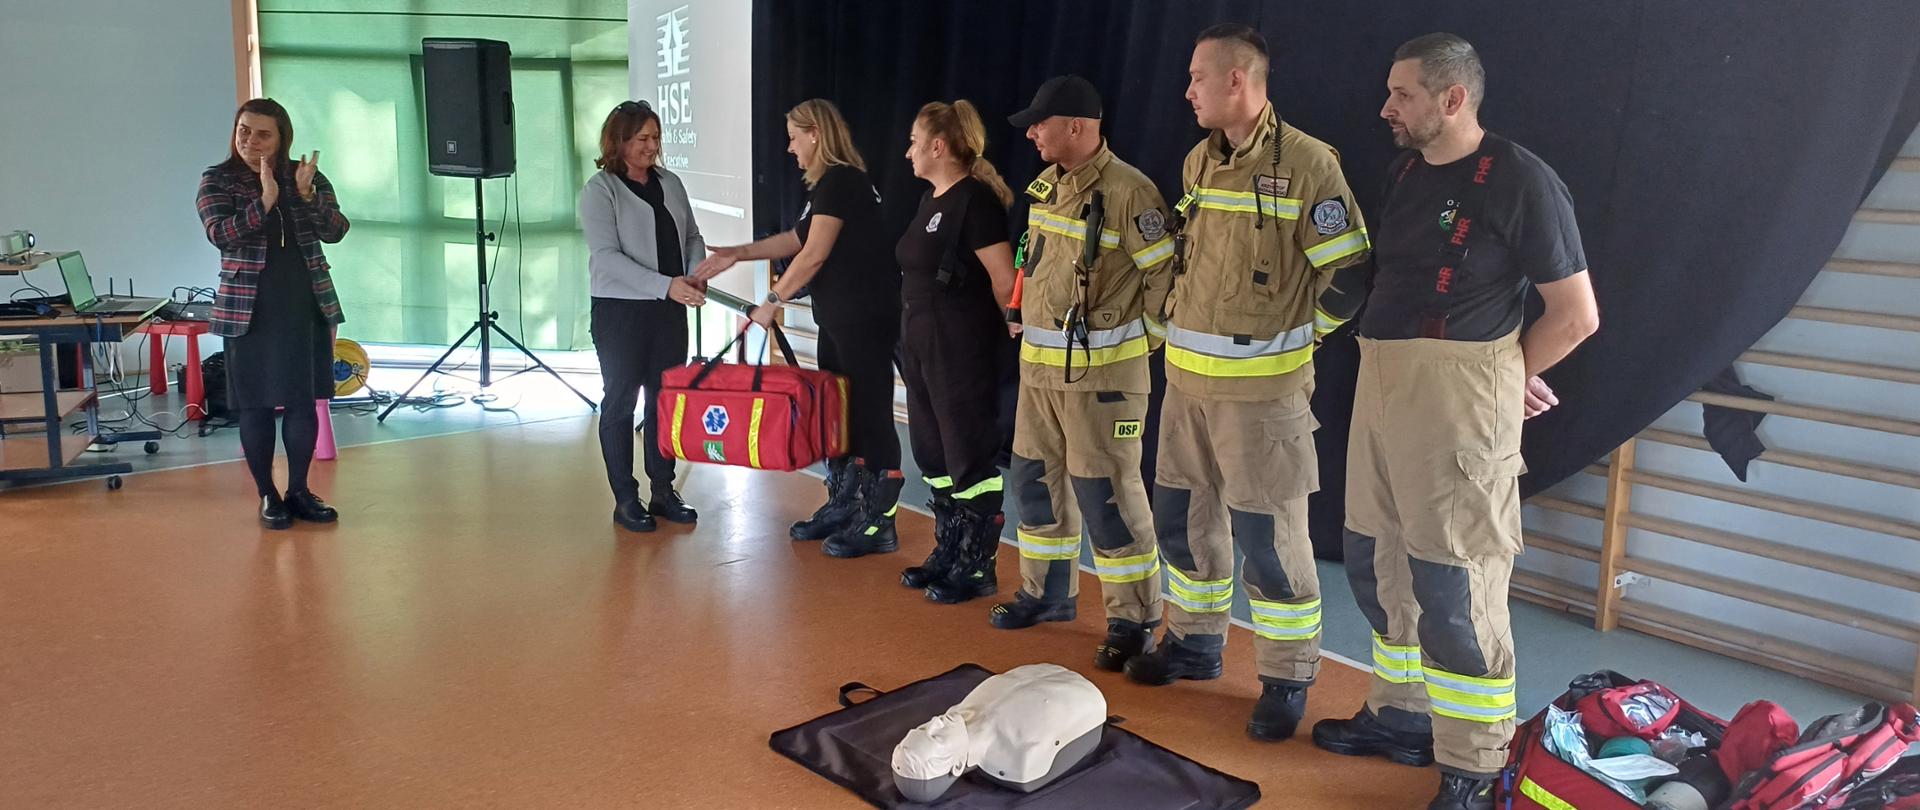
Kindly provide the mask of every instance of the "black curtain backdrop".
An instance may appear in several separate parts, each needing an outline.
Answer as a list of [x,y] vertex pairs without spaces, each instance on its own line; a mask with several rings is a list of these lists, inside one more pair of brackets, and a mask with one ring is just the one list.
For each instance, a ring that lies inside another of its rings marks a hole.
[[[1091,79],[1106,96],[1105,131],[1116,154],[1149,174],[1169,200],[1179,197],[1179,161],[1201,136],[1183,96],[1193,36],[1214,22],[1245,22],[1263,31],[1274,54],[1271,95],[1285,119],[1337,147],[1363,211],[1374,211],[1394,146],[1378,113],[1393,49],[1414,36],[1441,29],[1463,35],[1479,49],[1489,74],[1482,123],[1533,150],[1558,170],[1574,196],[1602,313],[1602,331],[1546,376],[1563,404],[1527,425],[1525,494],[1549,487],[1604,455],[1705,383],[1784,316],[1835,249],[1857,207],[1920,118],[1920,4],[1901,0],[1837,3],[1625,0],[1564,4],[1524,1],[1432,3],[1408,0],[1341,5],[1278,2],[1097,2],[1093,0],[880,3],[843,0],[762,0],[754,21],[756,230],[764,235],[789,228],[805,194],[785,142],[783,113],[805,97],[829,97],[845,112],[884,199],[890,227],[902,230],[924,188],[903,157],[912,116],[925,101],[969,98],[988,120],[989,155],[1017,191],[1043,167],[1022,132],[1004,123],[1049,76],[1073,71]],[[1358,349],[1344,329],[1316,354],[1323,489],[1313,502],[1315,546],[1337,557],[1348,426]]]

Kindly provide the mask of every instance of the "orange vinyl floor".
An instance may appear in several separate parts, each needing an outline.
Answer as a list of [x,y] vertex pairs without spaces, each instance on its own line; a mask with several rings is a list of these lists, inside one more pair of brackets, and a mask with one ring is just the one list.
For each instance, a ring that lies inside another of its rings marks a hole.
[[[897,572],[931,550],[931,521],[903,508],[901,553],[841,561],[786,539],[787,523],[812,511],[824,489],[810,476],[696,466],[680,488],[703,515],[700,524],[636,536],[616,530],[590,419],[570,419],[341,450],[339,461],[316,463],[313,486],[343,511],[338,526],[259,530],[250,480],[239,462],[133,475],[119,493],[89,482],[0,493],[0,808],[419,807],[858,807],[856,797],[769,750],[770,733],[836,709],[837,686],[856,679],[887,689],[972,661],[994,669],[1055,661],[1090,676],[1131,730],[1206,764],[1261,784],[1266,808],[1419,808],[1432,795],[1438,772],[1321,753],[1303,738],[1275,745],[1247,739],[1243,724],[1258,693],[1247,631],[1231,631],[1224,679],[1152,689],[1091,667],[1092,649],[1104,633],[1096,579],[1084,573],[1080,620],[1009,633],[987,625],[988,600],[940,607],[897,584]],[[1329,659],[1311,696],[1309,720],[1351,714],[1364,698],[1367,674]],[[1002,547],[1002,598],[1017,588],[1016,556]]]

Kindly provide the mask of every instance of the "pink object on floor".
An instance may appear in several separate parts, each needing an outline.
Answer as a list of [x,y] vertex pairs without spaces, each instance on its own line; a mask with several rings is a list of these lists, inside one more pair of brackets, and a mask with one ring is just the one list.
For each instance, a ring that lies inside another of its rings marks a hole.
[[332,460],[336,458],[337,452],[330,414],[330,400],[320,399],[315,401],[318,420],[318,432],[317,436],[315,458],[319,460]]

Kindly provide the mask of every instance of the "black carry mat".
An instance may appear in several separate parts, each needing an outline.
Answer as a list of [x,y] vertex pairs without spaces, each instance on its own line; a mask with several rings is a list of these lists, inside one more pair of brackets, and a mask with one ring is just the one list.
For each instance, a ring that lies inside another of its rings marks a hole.
[[[971,771],[933,804],[910,803],[893,785],[891,753],[909,731],[963,700],[976,686],[995,673],[976,664],[965,664],[940,675],[886,693],[854,682],[840,688],[842,709],[772,735],[770,747],[878,807],[965,810],[1112,807],[1133,810],[1229,810],[1248,807],[1260,800],[1260,786],[1196,762],[1109,722],[1095,751],[1071,771],[1038,792],[1024,794],[995,785]],[[864,692],[875,696],[856,704],[854,695]]]

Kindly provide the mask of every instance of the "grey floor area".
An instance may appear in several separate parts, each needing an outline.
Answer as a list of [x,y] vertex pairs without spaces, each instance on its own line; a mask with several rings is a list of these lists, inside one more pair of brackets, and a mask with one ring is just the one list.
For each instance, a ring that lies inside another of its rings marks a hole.
[[[1559,694],[1574,676],[1599,669],[1613,669],[1631,676],[1661,681],[1706,710],[1728,718],[1747,701],[1766,698],[1784,705],[1802,723],[1861,704],[1866,698],[1796,677],[1630,631],[1596,632],[1589,620],[1516,600],[1512,606],[1522,712],[1531,713]],[[591,430],[590,410],[552,378],[534,373],[490,388],[499,398],[483,406],[471,402],[435,409],[398,408],[383,424],[363,410],[336,409],[332,423],[340,447],[405,440],[549,420],[578,420],[582,430]],[[185,438],[164,438],[158,454],[144,455],[137,445],[122,446],[107,454],[90,454],[87,461],[109,457],[133,463],[136,473],[126,478],[125,487],[139,487],[138,472],[233,461],[241,457],[236,431],[227,428],[202,437],[189,429]],[[1365,667],[1371,656],[1369,628],[1352,601],[1351,591],[1339,563],[1320,562],[1319,570],[1324,602],[1324,650]],[[176,424],[183,402],[177,389],[165,396],[138,402],[142,415],[169,428]],[[920,511],[929,495],[908,455],[903,504]],[[394,391],[415,381],[418,369],[375,369],[374,386]],[[471,382],[449,377],[428,382],[419,393],[431,393],[436,385],[455,398],[476,388]],[[597,401],[600,382],[595,374],[568,374],[567,381]],[[108,397],[100,408],[104,419],[125,415],[129,407],[123,399]],[[1082,595],[1082,610],[1098,610],[1098,595],[1090,592]],[[1232,611],[1239,623],[1248,619],[1243,596]],[[1017,520],[1014,503],[1008,502],[1008,535]],[[1091,571],[1090,544],[1083,544],[1083,566]],[[701,493],[685,492],[687,500],[699,507]],[[581,458],[579,464],[599,464],[598,458]],[[980,604],[980,621],[986,621],[987,604]],[[902,448],[908,440],[901,425]]]

